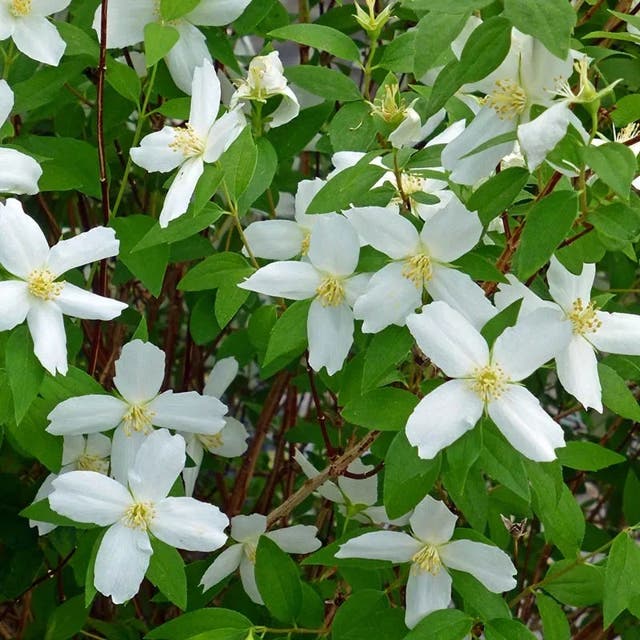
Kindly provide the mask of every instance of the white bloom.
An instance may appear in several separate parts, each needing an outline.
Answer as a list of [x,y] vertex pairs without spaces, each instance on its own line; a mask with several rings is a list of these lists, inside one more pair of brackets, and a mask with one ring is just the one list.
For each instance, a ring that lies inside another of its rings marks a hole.
[[538,401],[520,382],[565,348],[570,338],[570,328],[557,321],[557,310],[541,309],[528,315],[514,326],[506,329],[496,340],[491,350],[482,336],[461,314],[443,302],[435,302],[424,307],[422,314],[409,316],[407,324],[419,347],[446,376],[452,378],[424,397],[410,415],[406,428],[407,438],[412,445],[417,446],[419,457],[430,459],[475,426],[485,410],[513,447],[532,460],[549,461],[557,458],[554,449],[565,445],[562,428],[543,410]]
[[304,180],[299,183],[295,198],[295,220],[265,220],[252,223],[244,230],[245,238],[254,256],[274,260],[286,260],[300,255],[304,256],[308,252],[311,233],[314,223],[322,217],[315,215],[307,215],[306,210],[315,196],[327,182],[317,178],[313,180]]
[[238,80],[238,88],[232,97],[230,103],[230,109],[234,108],[239,104],[246,101],[255,101],[265,103],[270,97],[282,96],[282,101],[275,111],[269,115],[269,124],[273,129],[289,122],[297,116],[300,110],[298,98],[288,85],[278,51],[273,51],[267,55],[254,57],[250,62],[246,80]]
[[70,4],[71,0],[0,0],[0,41],[12,37],[16,47],[27,56],[33,59],[50,65],[57,66],[66,48],[66,44],[59,34],[54,25],[47,20],[47,16],[63,10]]
[[[205,449],[215,455],[231,458],[241,456],[247,449],[248,432],[243,424],[235,418],[224,417],[224,427],[215,435],[187,433],[182,433],[187,445],[187,453],[196,465],[184,469],[183,474],[186,495],[192,495],[197,477],[199,473]],[[239,371],[237,359],[229,357],[216,362],[213,368],[203,391],[203,395],[220,399]]]
[[[206,61],[213,62],[207,46],[205,36],[195,25],[206,26],[223,26],[237,19],[249,4],[251,0],[201,0],[193,10],[184,16],[169,23],[179,32],[179,40],[164,58],[174,83],[185,93],[190,94],[195,69]],[[107,15],[107,48],[121,48],[134,45],[144,40],[144,28],[147,24],[155,22],[162,23],[159,7],[159,0],[137,0],[133,3],[129,0],[109,0]],[[100,38],[101,6],[98,6],[94,18],[93,27]]]
[[[42,170],[37,162],[29,156],[16,150],[7,148],[0,148],[0,193],[27,194],[32,195],[38,193],[38,181],[42,174]],[[13,107],[14,101],[14,94],[5,80],[0,80],[0,128],[4,125]]]
[[195,392],[175,393],[171,391],[160,392],[165,372],[165,353],[153,344],[135,340],[123,346],[120,357],[115,364],[116,373],[114,383],[122,398],[109,395],[88,395],[70,398],[58,404],[48,417],[50,424],[47,428],[47,432],[58,435],[72,435],[96,433],[116,428],[113,438],[112,475],[121,482],[125,482],[138,450],[153,431],[153,427],[168,428],[194,433],[213,435],[218,433],[225,424],[223,417],[228,408],[216,398],[202,395]]
[[203,503],[187,497],[167,497],[170,490],[185,465],[185,444],[182,436],[172,436],[164,429],[153,433],[141,447],[124,484],[93,471],[73,471],[62,475],[53,481],[53,491],[49,497],[51,508],[58,513],[77,522],[108,526],[97,553],[94,571],[94,585],[99,592],[110,597],[117,605],[135,596],[143,579],[153,552],[149,538],[150,534],[169,545],[192,551],[214,551],[226,542],[224,530],[228,525],[228,518],[214,505]]
[[[477,153],[465,157],[475,149],[495,138],[513,132],[517,137],[530,169],[534,170],[565,134],[569,122],[573,121],[572,114],[564,102],[554,103],[555,91],[572,74],[572,60],[570,56],[562,60],[553,55],[538,41],[513,29],[511,49],[499,67],[482,81],[463,87],[466,92],[480,91],[486,95],[479,113],[461,135],[447,145],[442,155],[444,167],[451,171],[451,180],[458,183],[472,185],[490,174],[501,159],[514,150],[514,141],[502,142]],[[542,115],[530,122],[530,112],[534,104],[549,107]]]
[[476,213],[470,213],[452,193],[448,204],[426,222],[420,233],[410,221],[397,214],[393,215],[373,207],[350,210],[346,214],[364,242],[394,260],[373,275],[364,294],[358,298],[354,306],[354,317],[364,321],[362,332],[378,332],[392,324],[403,326],[407,317],[422,305],[424,289],[436,300],[443,300],[468,318],[475,327],[480,328],[495,314],[495,310],[480,287],[466,274],[449,266],[448,263],[462,256],[476,245],[482,233],[482,226]]
[[0,331],[12,329],[26,319],[34,344],[34,351],[44,368],[54,375],[58,371],[65,375],[68,368],[63,314],[83,319],[111,320],[120,314],[127,304],[88,292],[58,278],[67,271],[85,264],[117,255],[120,246],[113,229],[99,227],[60,242],[50,249],[44,235],[35,221],[26,214],[18,200],[8,199],[5,205],[0,204],[0,263],[15,279],[0,281]]
[[361,294],[368,279],[367,275],[353,275],[359,259],[359,242],[356,232],[344,217],[336,214],[325,214],[316,222],[311,237],[307,254],[308,262],[282,261],[270,264],[260,269],[238,286],[259,293],[296,300],[313,298],[308,315],[307,330],[309,349],[309,361],[313,370],[318,371],[325,366],[330,376],[341,369],[353,342],[354,321],[352,307],[357,297]]
[[640,355],[640,316],[624,313],[612,313],[599,311],[595,302],[591,300],[591,293],[596,271],[595,264],[585,264],[579,276],[573,275],[553,256],[547,274],[551,296],[556,304],[542,300],[511,276],[508,285],[501,285],[495,303],[504,308],[517,299],[524,299],[519,315],[525,318],[540,307],[555,310],[555,324],[569,331],[571,338],[567,346],[555,356],[558,377],[563,387],[577,399],[586,408],[590,407],[602,412],[601,387],[598,375],[596,354],[598,350],[616,354]]
[[447,568],[469,573],[482,583],[490,592],[499,593],[513,589],[517,584],[515,579],[516,569],[506,553],[494,546],[465,539],[451,540],[457,518],[443,503],[427,495],[416,507],[410,519],[413,536],[403,532],[381,531],[367,533],[349,540],[340,546],[340,550],[336,553],[336,558],[359,558],[385,560],[397,563],[412,563],[407,583],[405,623],[411,629],[433,611],[447,608],[450,602],[452,580]]
[[[327,479],[316,491],[324,498],[339,505],[339,509],[342,514],[362,523],[387,524],[395,524],[399,525],[407,523],[409,514],[394,520],[390,520],[383,506],[375,506],[378,499],[378,475],[374,474],[363,478],[350,478],[346,476],[339,476],[336,482]],[[312,479],[320,473],[308,459],[297,449],[294,458],[301,468],[306,477]],[[346,468],[349,473],[362,475],[374,470],[373,465],[366,465],[360,459],[356,459]]]
[[165,228],[168,223],[186,212],[197,183],[204,170],[204,163],[214,163],[240,134],[245,125],[244,117],[238,109],[230,111],[216,120],[220,106],[220,83],[211,62],[204,61],[203,65],[195,69],[193,80],[193,95],[188,123],[181,127],[164,126],[162,130],[150,134],[142,139],[140,146],[131,149],[132,161],[148,171],[168,172],[180,168],[167,194],[160,215],[160,225]]
[[297,525],[267,532],[267,519],[265,515],[253,514],[248,516],[240,515],[231,519],[231,538],[239,543],[231,546],[221,553],[203,575],[201,583],[205,590],[216,584],[233,572],[239,567],[241,580],[244,590],[254,603],[264,604],[256,583],[255,572],[256,552],[260,537],[263,535],[274,541],[284,552],[296,554],[306,554],[314,551],[321,547],[321,542],[316,538],[317,530],[316,526]]
[[[111,440],[102,434],[92,434],[88,436],[67,436],[63,438],[62,467],[58,474],[50,474],[46,477],[35,496],[34,503],[39,501],[49,496],[53,489],[53,481],[61,474],[78,470],[93,471],[107,475],[109,468],[109,458],[111,451]],[[39,535],[45,535],[57,527],[52,523],[29,520],[30,527],[37,527]]]

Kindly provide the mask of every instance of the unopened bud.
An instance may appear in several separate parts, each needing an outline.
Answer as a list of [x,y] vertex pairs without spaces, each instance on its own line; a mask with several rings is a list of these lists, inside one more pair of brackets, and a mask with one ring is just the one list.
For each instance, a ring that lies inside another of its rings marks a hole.
[[390,2],[380,13],[376,14],[376,7],[375,9],[376,0],[365,0],[367,8],[366,12],[359,4],[355,3],[356,13],[354,16],[356,20],[372,39],[377,39],[386,23],[388,22],[391,16],[391,10],[395,2]]

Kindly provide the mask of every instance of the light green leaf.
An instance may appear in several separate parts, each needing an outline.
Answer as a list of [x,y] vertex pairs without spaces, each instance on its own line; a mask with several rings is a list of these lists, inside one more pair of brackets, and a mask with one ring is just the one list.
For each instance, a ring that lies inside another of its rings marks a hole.
[[544,590],[559,601],[570,606],[585,607],[601,602],[603,597],[604,576],[605,572],[602,567],[589,564],[581,564],[575,565],[575,560],[560,560],[552,564],[545,577]]
[[166,21],[174,20],[185,15],[197,7],[201,0],[160,0],[160,11],[162,18]]
[[510,167],[501,171],[482,184],[472,195],[467,204],[467,208],[471,211],[477,211],[481,221],[484,226],[488,225],[492,220],[506,210],[514,201],[526,184],[530,175],[527,169],[519,167]]
[[144,30],[145,55],[146,65],[148,68],[152,67],[164,57],[174,46],[178,41],[180,36],[178,30],[171,26],[164,26],[158,23],[152,22],[145,25]]
[[413,340],[406,327],[391,326],[374,335],[366,351],[362,383],[362,390],[366,391],[374,387],[409,354],[413,345]]
[[601,363],[598,363],[598,373],[602,387],[602,400],[605,406],[615,413],[625,418],[635,421],[640,421],[640,406],[632,393],[627,386],[623,379],[619,376],[615,370]]
[[635,540],[626,532],[622,532],[616,537],[610,550],[605,572],[603,614],[605,628],[609,627],[621,612],[628,608],[632,600],[640,595],[640,548]]
[[563,466],[578,470],[589,471],[595,471],[615,465],[625,461],[625,456],[592,442],[580,441],[573,441],[567,443],[566,447],[557,449],[558,460]]
[[183,558],[175,548],[155,538],[151,538],[151,543],[153,550],[147,574],[148,579],[174,604],[184,611],[187,605],[187,585]]
[[524,626],[521,622],[514,620],[499,619],[489,622],[484,625],[484,635],[486,640],[536,640],[536,636]]
[[246,127],[221,157],[220,162],[224,173],[223,181],[225,198],[229,197],[235,203],[245,191],[250,183],[256,169],[258,153],[251,131],[250,127]]
[[456,609],[446,609],[433,612],[419,622],[418,625],[405,636],[404,640],[424,640],[427,638],[432,638],[440,640],[463,640],[470,631],[474,623],[473,618],[463,612]]
[[609,142],[599,146],[590,145],[583,148],[583,152],[585,161],[604,183],[610,187],[615,193],[625,200],[630,198],[630,185],[636,173],[636,157],[629,147],[621,143]]
[[344,102],[363,100],[359,89],[350,77],[336,70],[312,65],[286,67],[285,75],[291,83],[314,94],[329,100]]
[[399,640],[404,637],[407,631],[403,621],[404,613],[402,609],[390,609],[389,600],[384,592],[368,589],[364,589],[351,594],[345,603],[341,605],[334,619],[332,627],[332,640],[369,640],[376,638],[387,640]]
[[251,292],[240,288],[234,283],[222,285],[218,290],[215,302],[215,315],[218,325],[222,328],[226,326],[242,306],[249,296]]
[[311,300],[296,301],[287,308],[285,312],[278,318],[272,330],[264,359],[263,366],[267,366],[282,356],[288,355],[291,359],[301,354],[307,346],[307,318]]
[[88,616],[88,611],[85,605],[83,594],[68,599],[55,609],[53,613],[48,619],[46,632],[44,640],[67,640],[75,636],[83,627]]
[[370,430],[398,431],[404,428],[410,415],[418,402],[418,398],[406,390],[390,387],[373,390],[347,403],[342,412],[343,418],[349,422],[366,428]]
[[123,97],[137,105],[139,101],[141,90],[141,83],[136,71],[127,65],[117,61],[112,58],[108,58],[106,78],[110,86]]
[[540,593],[536,593],[536,603],[542,619],[545,640],[570,640],[570,627],[565,613],[560,605],[553,599]]
[[186,613],[155,628],[145,636],[145,640],[191,640],[192,636],[216,629],[234,629],[248,631],[252,625],[251,621],[243,615],[233,610],[215,607],[202,609]]
[[255,271],[240,254],[232,252],[222,252],[209,257],[201,262],[188,272],[178,285],[178,289],[185,291],[199,291],[213,289],[232,283],[238,283]]
[[356,62],[360,62],[360,52],[354,41],[347,35],[331,27],[315,24],[292,24],[271,31],[267,34],[272,38],[291,41],[328,52],[337,57]]

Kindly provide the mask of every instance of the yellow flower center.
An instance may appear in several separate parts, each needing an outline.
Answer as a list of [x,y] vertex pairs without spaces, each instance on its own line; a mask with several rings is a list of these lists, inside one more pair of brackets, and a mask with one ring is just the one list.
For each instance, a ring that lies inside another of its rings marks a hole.
[[256,560],[256,556],[257,548],[255,544],[249,543],[244,543],[244,552],[248,559],[255,565]]
[[424,191],[425,179],[418,175],[406,172],[401,173],[401,180],[402,190],[405,195],[409,196],[415,193]]
[[126,510],[122,520],[125,525],[130,528],[135,529],[147,530],[156,513],[154,504],[150,502],[141,502],[139,503],[134,503]]
[[125,434],[129,437],[134,430],[146,434],[150,433],[152,430],[152,420],[156,413],[152,411],[145,405],[131,405],[129,409],[123,418],[123,423]]
[[390,124],[399,124],[404,119],[407,108],[405,101],[401,97],[399,93],[399,86],[396,84],[387,84],[385,87],[384,97],[375,101],[372,106],[372,114],[380,118]]
[[425,254],[417,254],[405,260],[402,275],[413,283],[419,289],[423,287],[425,283],[429,281],[432,277],[432,267],[430,258]]
[[422,570],[430,573],[434,576],[438,574],[442,566],[442,563],[436,546],[427,544],[411,558],[413,563]]
[[616,141],[619,142],[624,143],[637,137],[640,133],[640,123],[636,122],[628,124],[622,128],[620,130],[616,136]]
[[190,123],[186,123],[184,127],[175,128],[175,138],[169,145],[170,148],[181,153],[187,158],[203,155],[205,148],[204,142],[196,132]]
[[202,434],[198,435],[198,438],[206,449],[217,449],[223,446],[224,442],[221,432],[213,435],[206,435]]
[[305,257],[308,253],[310,246],[310,242],[311,234],[308,230],[303,239],[301,247],[301,255]]
[[471,389],[480,396],[484,403],[496,400],[501,396],[506,389],[507,383],[506,375],[499,365],[489,365],[477,369],[474,373],[471,384]]
[[602,326],[602,322],[598,318],[596,314],[597,310],[596,304],[591,300],[585,307],[582,299],[578,298],[573,303],[571,311],[567,314],[572,323],[573,333],[576,335],[583,335],[587,333],[591,333],[597,331]]
[[93,471],[96,472],[106,474],[108,469],[108,462],[104,459],[96,455],[88,454],[85,453],[79,456],[76,461],[76,466],[77,470]]
[[511,120],[522,113],[526,109],[527,97],[522,87],[512,80],[498,80],[495,84],[495,90],[484,99],[484,103],[495,110],[500,119],[506,119]]
[[56,277],[52,272],[47,269],[36,269],[30,273],[27,280],[29,293],[46,301],[52,301],[61,294],[64,286],[64,282],[55,282]]
[[32,10],[32,0],[12,0],[9,6],[9,12],[15,17],[24,17],[30,15]]
[[323,306],[337,306],[341,304],[345,297],[345,293],[343,284],[341,280],[335,276],[327,276],[322,282],[317,289],[316,292]]

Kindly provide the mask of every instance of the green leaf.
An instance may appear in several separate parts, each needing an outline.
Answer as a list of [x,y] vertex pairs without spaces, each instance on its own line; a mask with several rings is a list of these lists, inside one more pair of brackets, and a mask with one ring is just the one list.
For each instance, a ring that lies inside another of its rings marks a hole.
[[456,571],[452,571],[453,581],[453,589],[459,595],[463,602],[464,610],[470,615],[476,616],[485,620],[497,618],[511,618],[511,612],[506,602],[500,594],[496,594],[489,591],[475,578],[466,572]]
[[605,571],[602,567],[589,564],[581,564],[575,565],[575,560],[560,560],[552,564],[545,577],[544,590],[559,601],[570,606],[585,607],[601,602],[603,597],[604,579]]
[[204,260],[188,272],[178,285],[178,289],[185,291],[199,291],[213,289],[233,283],[238,283],[255,271],[240,254],[232,252],[222,252],[209,257]]
[[178,30],[171,26],[164,26],[158,23],[151,22],[145,25],[144,30],[145,58],[147,69],[154,66],[158,62],[171,50],[178,41],[180,36]]
[[324,102],[318,105],[302,110],[298,116],[284,127],[280,127],[270,130],[266,136],[277,151],[280,162],[292,157],[303,149],[316,135],[326,120],[333,111],[335,105],[330,102]]
[[313,65],[301,65],[286,68],[285,75],[289,82],[309,92],[329,100],[345,102],[362,100],[362,95],[358,87],[350,77],[339,71],[325,67],[321,67]]
[[271,185],[277,169],[278,161],[278,157],[274,148],[267,138],[261,137],[256,140],[257,156],[256,167],[250,182],[242,195],[238,201],[239,214],[243,214]]
[[481,330],[481,334],[487,342],[491,347],[495,341],[506,329],[515,325],[517,321],[519,312],[522,304],[522,298],[515,301],[503,309],[487,322]]
[[536,636],[524,626],[521,622],[514,620],[498,619],[490,622],[484,625],[484,635],[486,640],[536,640]]
[[571,36],[576,22],[576,12],[570,4],[555,0],[504,0],[504,14],[517,29],[540,40],[551,53],[562,59],[566,58],[569,52]]
[[518,278],[524,281],[546,264],[572,227],[577,214],[578,201],[576,191],[558,191],[535,203],[527,213],[525,226],[521,237],[521,241],[515,256],[515,261]]
[[620,127],[636,121],[640,119],[640,94],[632,94],[620,98],[616,103],[615,109],[611,115],[611,119],[616,126]]
[[35,355],[33,342],[26,326],[18,326],[10,335],[5,348],[5,367],[12,394],[16,424],[19,425],[37,396],[44,377],[45,371]]
[[97,525],[89,523],[78,523],[57,513],[51,509],[48,499],[44,498],[34,503],[23,509],[20,513],[21,516],[39,522],[45,522],[61,526],[68,526],[85,529],[97,528]]
[[370,640],[374,638],[380,638],[386,640],[399,640],[404,637],[406,630],[403,620],[405,612],[401,609],[390,609],[389,600],[384,592],[368,589],[364,589],[351,594],[346,602],[340,606],[334,619],[332,627],[332,640]]
[[218,325],[223,329],[240,309],[251,293],[250,291],[238,287],[234,282],[220,287],[216,296],[215,305],[215,315]]
[[536,603],[542,619],[545,640],[570,640],[570,627],[565,613],[560,605],[553,599],[538,592],[536,595]]
[[378,385],[381,380],[401,362],[405,359],[410,352],[413,345],[413,339],[406,327],[400,327],[393,325],[374,335],[366,351],[362,382],[362,390],[366,391]]
[[615,465],[619,464],[626,460],[625,456],[597,444],[584,441],[571,441],[564,447],[557,450],[558,459],[561,465],[574,469],[586,471],[595,471]]
[[319,50],[326,51],[337,57],[356,62],[360,62],[360,52],[354,41],[347,35],[333,28],[316,24],[292,24],[271,31],[267,34],[272,38],[291,41],[312,47]]
[[198,6],[200,0],[160,0],[160,11],[162,18],[166,21],[174,20],[185,15]]
[[609,627],[621,612],[628,608],[632,600],[640,595],[640,548],[635,540],[626,532],[622,532],[616,537],[610,550],[605,572],[603,614],[605,628]]
[[414,64],[413,69],[416,78],[422,77],[428,70],[438,66],[438,61],[444,52],[449,51],[450,43],[460,34],[468,19],[469,13],[456,14],[434,13],[430,12],[418,22],[415,38],[419,46],[415,46]]
[[378,129],[375,120],[371,115],[371,107],[364,101],[349,103],[340,108],[329,124],[328,131],[333,151],[340,151],[351,150],[355,151],[368,150],[375,142]]
[[98,552],[107,529],[106,528],[99,533],[94,542],[88,562],[86,571],[85,584],[84,582],[85,590],[84,596],[85,600],[85,606],[88,608],[91,604],[97,593],[97,590],[95,586],[95,563]]
[[88,611],[85,605],[84,596],[81,594],[67,600],[57,607],[47,621],[47,628],[44,640],[67,640],[77,634],[83,627],[88,616]]
[[389,387],[373,390],[347,403],[343,409],[342,414],[343,418],[349,422],[366,428],[370,430],[399,431],[405,427],[408,419],[418,402],[418,398],[411,393],[402,389]]
[[296,301],[287,308],[285,312],[278,318],[272,330],[269,340],[263,364],[267,366],[282,356],[288,355],[291,359],[301,354],[307,346],[307,319],[311,300]]
[[248,631],[252,626],[251,621],[243,615],[233,610],[215,607],[202,609],[186,613],[152,630],[145,636],[145,640],[190,640],[195,635],[217,629],[234,629]]
[[479,10],[493,3],[494,0],[456,0],[456,2],[444,2],[441,0],[406,0],[402,3],[405,7],[415,11],[429,11],[435,14],[441,13],[450,14],[456,14]]
[[385,469],[383,489],[384,504],[390,518],[397,518],[407,513],[417,505],[431,489],[439,474],[441,465],[441,455],[431,460],[426,460],[419,458],[416,448],[410,445],[403,429],[394,438],[385,457]]
[[153,537],[151,543],[153,550],[147,572],[147,577],[174,605],[185,611],[187,604],[187,586],[184,562],[178,551],[173,547]]
[[433,638],[439,640],[463,640],[470,631],[474,623],[473,618],[463,612],[456,609],[446,609],[433,612],[421,620],[416,627],[405,636],[404,640],[424,640],[427,638]]
[[246,640],[250,637],[246,629],[222,628],[220,629],[207,631],[196,635],[189,638],[189,640]]
[[110,86],[118,93],[126,99],[137,105],[139,102],[141,90],[141,83],[136,71],[127,65],[108,57],[107,66],[106,79]]
[[283,622],[294,622],[300,611],[302,603],[302,589],[297,567],[294,561],[274,542],[266,536],[261,536],[257,547],[256,556],[255,573],[258,589],[269,611],[274,617]]
[[481,221],[484,226],[488,225],[493,219],[505,211],[512,204],[526,184],[530,175],[527,169],[519,167],[509,167],[492,177],[481,185],[472,195],[467,203],[467,208],[471,211],[477,211]]
[[636,399],[623,380],[614,369],[598,362],[598,373],[602,387],[602,400],[604,405],[612,411],[625,418],[635,421],[640,421],[640,408]]
[[232,201],[237,202],[239,198],[246,190],[255,172],[258,156],[258,152],[251,131],[250,127],[246,127],[220,158],[220,163],[223,169],[223,183],[226,188],[224,192],[225,198],[229,197]]
[[604,183],[623,199],[628,200],[630,196],[630,187],[636,173],[636,157],[629,147],[621,143],[609,142],[599,146],[589,145],[584,147],[583,152],[585,161]]
[[623,493],[623,514],[628,524],[635,525],[640,522],[640,501],[638,501],[637,496],[640,495],[640,480],[633,469],[629,469],[625,481]]

